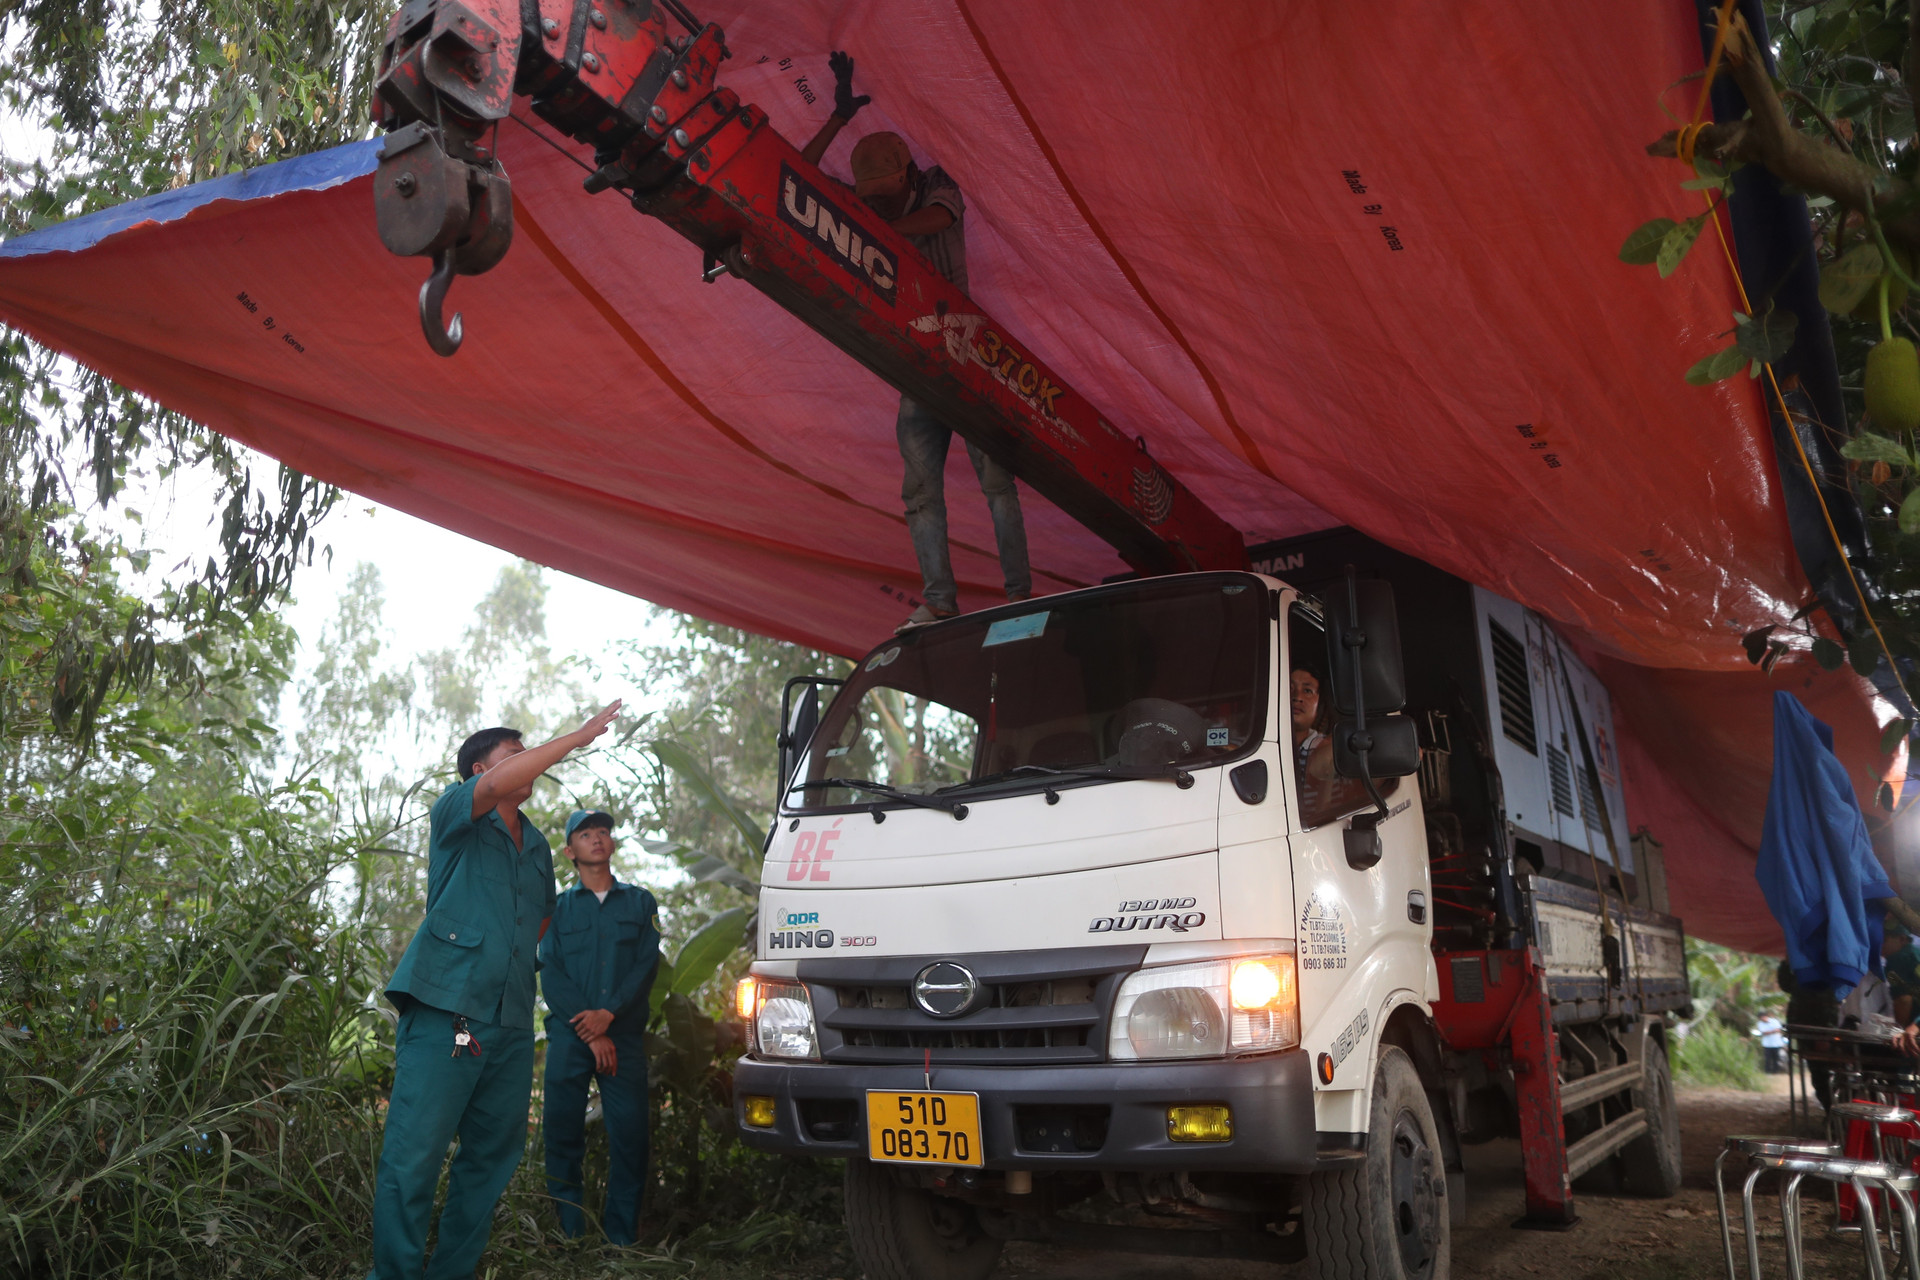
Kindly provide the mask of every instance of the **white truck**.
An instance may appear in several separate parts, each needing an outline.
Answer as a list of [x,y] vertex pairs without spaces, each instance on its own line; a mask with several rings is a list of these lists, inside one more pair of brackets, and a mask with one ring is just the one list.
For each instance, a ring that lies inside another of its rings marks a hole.
[[1006,1239],[1038,1239],[1144,1252],[1303,1260],[1320,1276],[1443,1277],[1464,1192],[1461,1143],[1521,1137],[1531,1225],[1572,1222],[1571,1181],[1583,1175],[1654,1195],[1677,1189],[1679,1148],[1661,1014],[1687,1003],[1681,935],[1650,866],[1634,875],[1604,688],[1527,611],[1345,530],[1253,551],[1254,562],[1319,587],[1319,599],[1268,573],[1211,572],[1124,581],[964,616],[891,639],[871,652],[823,709],[817,681],[790,685],[782,747],[783,800],[767,845],[753,967],[737,993],[750,1047],[735,1069],[735,1114],[744,1141],[759,1149],[846,1160],[846,1219],[858,1261],[873,1280],[985,1277]]

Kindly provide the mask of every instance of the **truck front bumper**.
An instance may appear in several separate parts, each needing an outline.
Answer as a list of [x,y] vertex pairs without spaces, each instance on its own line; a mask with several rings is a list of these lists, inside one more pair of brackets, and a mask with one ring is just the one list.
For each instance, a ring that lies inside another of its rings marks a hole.
[[[986,1165],[995,1169],[1196,1170],[1305,1173],[1316,1168],[1317,1145],[1309,1054],[1295,1050],[1234,1060],[1007,1067],[936,1065],[931,1074],[932,1090],[979,1094]],[[918,1066],[768,1062],[742,1058],[736,1065],[734,1081],[736,1124],[744,1143],[757,1149],[805,1156],[842,1157],[866,1154],[866,1091],[925,1091],[929,1080]],[[1232,1112],[1232,1138],[1221,1142],[1171,1142],[1166,1109],[1186,1104],[1228,1105]],[[764,1128],[745,1123],[745,1100],[749,1095],[774,1098],[775,1124]]]

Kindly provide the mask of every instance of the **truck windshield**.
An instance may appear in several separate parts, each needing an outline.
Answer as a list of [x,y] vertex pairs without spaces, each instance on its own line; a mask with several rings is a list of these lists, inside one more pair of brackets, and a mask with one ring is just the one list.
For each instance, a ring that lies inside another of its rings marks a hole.
[[1043,784],[1055,772],[1147,776],[1220,762],[1241,754],[1263,731],[1268,638],[1266,594],[1259,579],[1243,574],[1197,574],[1129,583],[955,621],[902,637],[870,653],[822,717],[803,772],[786,799],[791,810],[818,810],[885,802],[877,788],[835,785],[842,779],[920,795],[1030,780]]

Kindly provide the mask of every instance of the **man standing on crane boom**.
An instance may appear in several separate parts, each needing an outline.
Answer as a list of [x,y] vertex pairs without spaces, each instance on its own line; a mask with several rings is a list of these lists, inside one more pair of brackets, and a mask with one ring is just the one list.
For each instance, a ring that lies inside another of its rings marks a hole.
[[[855,144],[851,158],[854,193],[902,235],[944,277],[965,292],[968,287],[963,229],[964,201],[956,184],[936,165],[923,171],[914,163],[906,143],[895,133],[883,131],[866,135]],[[922,575],[924,600],[898,628],[901,632],[959,613],[948,539],[943,471],[953,432],[928,408],[903,395],[895,428],[905,470],[902,493],[907,524]],[[968,453],[990,508],[1008,600],[1029,599],[1032,586],[1022,512],[1014,476],[969,441]],[[871,98],[852,93],[853,58],[843,52],[833,52],[828,61],[836,81],[834,111],[801,154],[816,167],[839,132]]]

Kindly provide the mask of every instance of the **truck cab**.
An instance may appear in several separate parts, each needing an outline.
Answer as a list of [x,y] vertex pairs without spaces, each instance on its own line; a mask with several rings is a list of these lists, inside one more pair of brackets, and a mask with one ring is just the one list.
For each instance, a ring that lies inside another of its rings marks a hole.
[[[967,615],[894,637],[868,654],[823,708],[817,683],[790,690],[780,807],[766,846],[754,963],[738,994],[750,1044],[735,1073],[735,1109],[742,1139],[761,1150],[847,1160],[848,1231],[872,1276],[985,1276],[1006,1238],[1315,1263],[1327,1275],[1444,1276],[1452,1199],[1461,1195],[1459,1133],[1500,1062],[1454,1049],[1435,1018],[1466,978],[1455,966],[1444,989],[1434,949],[1437,910],[1419,731],[1400,711],[1406,689],[1392,595],[1352,581],[1317,598],[1264,573],[1211,572],[1124,581]],[[1508,850],[1482,857],[1491,928],[1463,939],[1496,966],[1515,946],[1522,902]]]

